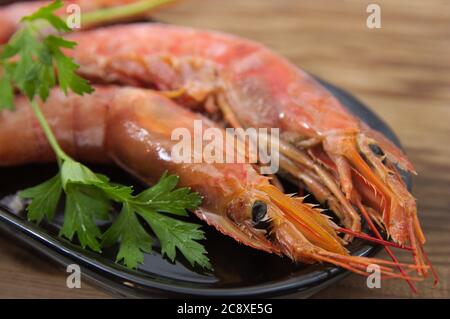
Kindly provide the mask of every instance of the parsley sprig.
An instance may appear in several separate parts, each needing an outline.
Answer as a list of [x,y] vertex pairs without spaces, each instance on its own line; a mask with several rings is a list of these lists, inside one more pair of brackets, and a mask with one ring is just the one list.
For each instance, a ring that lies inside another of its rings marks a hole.
[[[86,80],[75,73],[79,66],[70,58],[64,55],[61,49],[73,49],[76,43],[63,39],[60,35],[40,33],[42,23],[49,25],[58,33],[69,31],[66,23],[54,13],[63,6],[61,0],[55,2],[22,19],[23,26],[0,51],[0,111],[7,109],[14,110],[14,96],[16,90],[28,97],[31,107],[56,155],[59,167],[59,171],[57,175],[41,184],[22,191],[18,195],[31,201],[27,208],[28,220],[40,223],[43,219],[52,220],[64,192],[65,196],[64,222],[59,234],[71,240],[76,236],[81,246],[100,253],[103,247],[107,247],[119,242],[119,251],[116,259],[130,268],[135,268],[144,261],[144,252],[152,251],[152,238],[142,224],[146,222],[159,240],[162,254],[174,261],[178,249],[191,264],[207,268],[211,268],[205,249],[198,241],[204,239],[204,234],[198,225],[183,221],[174,217],[187,215],[189,210],[197,208],[201,201],[200,196],[188,188],[177,188],[178,177],[164,174],[156,185],[136,195],[131,187],[111,182],[107,176],[95,173],[87,167],[71,158],[59,145],[39,105],[38,100],[45,102],[52,87],[58,86],[67,94],[70,90],[80,95],[92,93],[93,89]],[[103,233],[97,225],[96,221],[112,219],[113,205],[121,205],[121,211],[110,227]]]
[[93,89],[86,80],[74,73],[79,67],[73,60],[62,53],[62,49],[73,49],[77,43],[70,41],[66,41],[61,37],[53,35],[44,36],[41,32],[40,22],[45,21],[58,32],[66,32],[71,31],[64,21],[53,13],[64,5],[60,1],[56,1],[40,9],[32,15],[22,18],[23,27],[16,32],[2,50],[0,57],[2,72],[0,103],[0,109],[5,108],[13,109],[14,88],[18,89],[32,101],[38,95],[44,102],[48,97],[50,89],[58,83],[65,94],[70,90],[78,94],[91,93]]

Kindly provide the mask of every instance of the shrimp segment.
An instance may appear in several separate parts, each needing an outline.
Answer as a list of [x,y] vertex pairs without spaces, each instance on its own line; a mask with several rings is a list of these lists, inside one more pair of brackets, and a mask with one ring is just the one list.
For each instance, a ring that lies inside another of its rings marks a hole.
[[346,228],[359,233],[361,208],[378,224],[383,226],[389,236],[400,245],[413,247],[417,266],[426,269],[427,262],[422,248],[425,239],[418,220],[415,200],[402,182],[395,165],[407,171],[415,173],[413,166],[403,153],[380,133],[373,130],[352,115],[339,103],[337,99],[310,76],[283,58],[259,44],[233,36],[220,33],[158,24],[137,24],[103,29],[71,35],[71,39],[79,43],[72,55],[81,66],[80,73],[93,81],[149,87],[158,89],[185,107],[209,113],[213,119],[220,115],[232,127],[277,128],[281,129],[281,139],[279,147],[282,156],[280,164],[282,170],[308,188],[321,202],[333,210]]
[[[41,107],[59,143],[68,154],[83,161],[104,163],[113,162],[148,184],[155,183],[165,170],[180,176],[180,186],[190,187],[204,196],[201,206],[194,214],[223,233],[248,246],[271,253],[286,255],[295,261],[308,262],[328,262],[364,275],[368,264],[378,263],[385,276],[398,278],[410,278],[393,271],[391,263],[383,260],[350,256],[335,231],[335,226],[315,208],[303,203],[302,199],[289,197],[270,184],[268,178],[258,174],[251,164],[191,163],[177,163],[172,156],[172,150],[176,142],[172,138],[173,129],[184,128],[194,134],[199,134],[194,129],[194,121],[201,120],[204,126],[220,128],[203,116],[177,105],[167,98],[155,92],[135,88],[97,87],[92,95],[82,97],[70,94],[67,98],[61,91],[53,90],[48,100]],[[0,166],[22,165],[27,163],[55,161],[55,157],[25,98],[17,97],[15,102],[16,111],[4,111],[0,113]],[[223,149],[230,148],[236,151],[234,145],[224,144]],[[415,269],[415,265],[408,268]]]

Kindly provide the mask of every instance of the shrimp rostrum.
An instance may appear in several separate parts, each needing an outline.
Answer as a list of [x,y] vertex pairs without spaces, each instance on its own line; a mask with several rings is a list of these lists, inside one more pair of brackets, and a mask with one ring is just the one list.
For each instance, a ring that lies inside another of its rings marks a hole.
[[309,190],[319,202],[334,212],[348,232],[345,239],[349,240],[361,230],[361,216],[371,225],[372,231],[381,239],[380,228],[395,242],[412,250],[419,274],[426,275],[429,263],[423,248],[425,238],[418,219],[416,202],[401,179],[399,169],[415,173],[413,166],[402,151],[380,133],[370,128],[346,110],[337,99],[311,77],[285,59],[259,44],[233,36],[220,33],[158,24],[133,24],[71,34],[70,38],[79,44],[71,54],[81,66],[80,73],[94,82],[123,84],[157,89],[184,107],[200,112],[215,120],[220,119],[226,122],[225,126],[245,128],[280,128],[279,148],[281,156],[280,163],[282,173]]
[[[86,96],[71,95],[67,96],[55,89],[41,108],[62,148],[72,157],[86,162],[103,163],[113,162],[148,184],[155,183],[165,170],[180,176],[180,185],[190,187],[204,197],[201,206],[194,213],[201,219],[221,232],[248,246],[268,252],[286,256],[296,261],[311,263],[316,262],[328,262],[362,274],[368,265],[374,263],[379,265],[385,277],[411,278],[394,270],[395,263],[378,259],[350,256],[336,232],[334,224],[317,209],[297,198],[286,195],[270,183],[268,178],[259,174],[250,163],[177,163],[171,157],[174,144],[171,133],[177,128],[184,128],[195,134],[194,121],[202,121],[204,128],[214,127],[222,129],[213,122],[203,116],[180,106],[158,92],[136,88],[108,86],[98,86],[93,94]],[[17,97],[15,101],[16,110],[0,112],[0,166],[7,166],[55,161],[55,156],[25,98]],[[236,145],[224,142],[223,150],[230,148],[237,152]],[[408,265],[411,271],[417,266]]]

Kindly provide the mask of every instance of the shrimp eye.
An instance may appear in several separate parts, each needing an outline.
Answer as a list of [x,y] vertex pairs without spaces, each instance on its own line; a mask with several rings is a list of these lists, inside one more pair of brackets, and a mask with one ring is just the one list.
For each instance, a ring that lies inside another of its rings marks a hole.
[[252,220],[255,225],[259,224],[265,217],[268,209],[266,203],[265,203],[261,201],[256,201],[253,203],[252,210]]
[[374,144],[369,144],[369,146],[372,152],[376,155],[382,157],[380,156],[384,156],[384,153],[378,145]]

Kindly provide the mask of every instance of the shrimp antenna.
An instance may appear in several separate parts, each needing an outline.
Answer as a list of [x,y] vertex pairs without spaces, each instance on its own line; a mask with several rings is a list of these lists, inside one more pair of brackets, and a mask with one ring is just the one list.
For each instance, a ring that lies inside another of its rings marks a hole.
[[[413,283],[408,277],[405,271],[400,264],[397,258],[392,251],[388,246],[384,246],[384,248],[393,261],[396,265],[397,268],[404,277],[404,279],[407,283],[414,294],[417,294],[417,289]],[[361,213],[367,222],[371,230],[379,240],[384,240],[380,233],[374,224],[372,220],[365,209],[361,203],[358,203],[358,207]]]
[[413,249],[413,248],[409,246],[402,246],[396,243],[392,242],[382,239],[375,238],[364,233],[354,231],[344,228],[341,227],[336,230],[340,232],[351,235],[355,237],[359,238],[375,243],[380,244],[384,246],[390,246],[392,247],[410,251],[414,250]]

